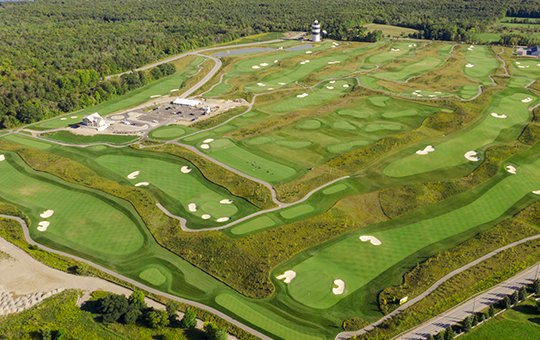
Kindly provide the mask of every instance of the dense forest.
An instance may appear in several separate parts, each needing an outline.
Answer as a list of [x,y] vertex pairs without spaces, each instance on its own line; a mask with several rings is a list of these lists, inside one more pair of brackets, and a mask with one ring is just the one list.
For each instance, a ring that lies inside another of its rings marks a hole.
[[9,127],[31,122],[94,104],[160,77],[164,70],[135,75],[136,79],[128,78],[106,81],[101,80],[104,76],[135,68],[151,61],[187,50],[231,40],[255,33],[274,31],[307,30],[312,20],[318,17],[331,37],[339,39],[359,39],[370,41],[378,38],[375,33],[364,32],[362,25],[370,22],[391,24],[418,29],[418,38],[467,41],[473,32],[481,30],[498,20],[506,13],[530,17],[539,17],[540,0],[328,0],[323,2],[315,0],[228,0],[113,0],[37,0],[30,2],[0,2],[0,127]]

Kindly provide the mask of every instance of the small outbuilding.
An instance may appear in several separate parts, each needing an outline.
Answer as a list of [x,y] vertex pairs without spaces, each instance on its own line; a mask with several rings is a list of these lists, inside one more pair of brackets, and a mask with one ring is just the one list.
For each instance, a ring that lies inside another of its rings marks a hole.
[[197,107],[202,104],[202,102],[198,100],[182,98],[177,98],[171,103],[175,105],[176,105],[192,107]]
[[520,56],[525,56],[540,57],[540,50],[539,46],[532,46],[530,47],[518,47],[517,50],[517,55]]
[[97,112],[90,115],[83,117],[82,124],[86,126],[95,128],[99,131],[103,131],[109,127],[109,123],[102,117]]

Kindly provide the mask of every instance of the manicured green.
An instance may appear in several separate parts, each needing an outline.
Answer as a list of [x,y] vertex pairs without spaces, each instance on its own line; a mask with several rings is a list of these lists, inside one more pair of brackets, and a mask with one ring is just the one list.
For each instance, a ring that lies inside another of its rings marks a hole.
[[167,125],[169,126],[164,126],[151,131],[149,137],[154,139],[161,140],[168,140],[175,139],[182,136],[188,132],[189,128],[183,126],[175,125]]
[[138,136],[123,135],[116,135],[100,134],[92,136],[79,135],[72,133],[68,131],[60,131],[44,135],[45,138],[67,143],[76,144],[106,143],[117,144],[124,144],[136,141],[138,138]]

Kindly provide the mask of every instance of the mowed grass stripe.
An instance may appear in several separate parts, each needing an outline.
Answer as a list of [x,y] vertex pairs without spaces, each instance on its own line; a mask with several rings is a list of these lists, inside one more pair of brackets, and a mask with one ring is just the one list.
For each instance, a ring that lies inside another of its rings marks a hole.
[[[296,278],[287,286],[290,296],[309,307],[324,309],[332,306],[351,293],[367,284],[385,271],[405,258],[430,245],[489,222],[493,221],[504,215],[508,210],[526,196],[531,195],[531,190],[540,190],[540,159],[537,158],[534,162],[517,164],[518,171],[516,175],[505,175],[502,179],[498,178],[491,188],[470,203],[444,214],[409,224],[379,231],[375,230],[358,232],[318,251],[315,255],[289,268],[280,267],[276,274],[292,268],[297,274]],[[333,295],[331,290],[334,279],[345,280],[346,290],[343,295]],[[358,237],[365,234],[374,236],[383,243],[378,247],[366,242],[361,242]]]

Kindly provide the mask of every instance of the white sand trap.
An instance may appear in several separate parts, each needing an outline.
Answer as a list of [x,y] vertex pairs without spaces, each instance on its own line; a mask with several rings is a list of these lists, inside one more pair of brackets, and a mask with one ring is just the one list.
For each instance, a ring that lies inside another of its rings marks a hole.
[[204,220],[207,220],[211,218],[211,215],[207,214],[204,214],[200,217]]
[[476,156],[478,155],[476,151],[471,150],[471,151],[466,152],[464,155],[465,158],[470,161],[476,162],[480,160],[480,158]]
[[150,98],[157,98],[162,96],[160,95],[154,95],[150,96]]
[[433,93],[438,94],[439,94],[439,95],[443,93],[440,91],[436,91]]
[[254,65],[250,68],[255,69],[260,69],[260,66],[256,65]]
[[287,270],[282,274],[275,277],[279,280],[283,280],[283,282],[287,284],[291,282],[296,276],[296,272],[292,270]]
[[327,63],[331,65],[335,64],[339,64],[341,62],[339,61],[331,61]]
[[274,60],[274,64],[278,63],[280,61],[278,60]]
[[516,65],[520,65],[521,63],[517,61],[515,63]]
[[298,98],[303,98],[308,96],[310,94],[304,93],[301,94],[296,96]]
[[328,82],[331,84],[335,84],[336,81],[334,80]]
[[179,90],[177,87],[176,89],[172,89],[168,92],[172,92],[179,91]]
[[286,85],[286,83],[282,82],[277,83],[282,86]]
[[147,182],[138,182],[140,183],[136,183],[135,186],[136,187],[147,186],[151,183]]
[[135,171],[131,173],[126,177],[129,179],[135,179],[140,173],[140,171]]
[[272,88],[267,88],[268,91],[271,91],[275,89],[271,87]]
[[265,67],[269,65],[268,63],[261,63],[260,66]]
[[528,97],[523,99],[522,98],[521,102],[526,103],[532,102],[534,100],[530,97]]
[[508,173],[512,174],[516,174],[517,173],[517,169],[513,166],[511,165],[507,165],[506,167],[505,165],[505,169]]
[[518,68],[522,69],[526,68],[526,67],[522,65],[518,65]]
[[332,291],[334,295],[342,295],[345,289],[345,285],[344,281],[340,279],[336,279],[333,283],[334,283],[335,287],[332,288]]
[[326,86],[327,89],[332,90],[335,88],[332,86]]
[[203,144],[201,144],[200,148],[206,150],[210,149],[210,145],[205,143]]
[[476,67],[474,66],[476,65],[472,64],[469,63],[465,65],[465,67],[469,68]]
[[336,48],[337,46],[336,45],[332,45],[332,48]]
[[213,142],[215,140],[212,138],[207,138],[209,139],[205,139],[203,142],[203,143],[208,144]]
[[284,48],[285,47],[281,46],[277,49],[279,50],[283,50]]
[[267,85],[263,83],[258,82],[260,83],[257,83],[257,86],[264,87]]
[[5,155],[1,154],[0,155],[0,161],[4,161],[5,159]]
[[60,118],[61,121],[64,121],[68,119],[65,117]]
[[197,205],[194,203],[189,203],[188,206],[188,211],[192,212],[196,212],[197,210]]
[[424,149],[416,151],[416,154],[421,155],[426,155],[430,153],[435,151],[435,148],[433,146],[429,145],[424,148]]
[[358,238],[363,242],[365,242],[369,241],[372,245],[377,246],[381,245],[382,243],[380,240],[373,236],[365,235],[363,235]]
[[54,210],[47,210],[43,212],[40,215],[41,218],[49,218],[54,215]]
[[398,48],[391,48],[392,53],[393,52],[397,52],[401,50]]
[[186,174],[191,172],[193,170],[187,166],[182,166],[180,170],[182,173]]
[[433,94],[432,95],[428,95],[428,97],[433,98],[437,96]]
[[50,222],[46,221],[42,221],[38,223],[38,225],[37,230],[42,232],[45,231],[46,231],[50,224]]
[[534,191],[531,192],[536,195],[540,195],[540,190],[536,190]]
[[229,199],[222,199],[221,201],[220,199],[220,204],[229,205],[233,203],[233,201]]
[[506,119],[507,117],[507,115],[503,114],[498,114],[494,112],[492,112],[491,115],[492,117],[500,119]]
[[343,88],[347,88],[351,85],[348,84],[345,84],[344,83]]
[[73,119],[77,119],[79,117],[77,116],[72,116],[69,118]]
[[222,223],[227,221],[231,218],[227,217],[221,217],[216,220],[216,221],[220,223]]
[[314,53],[310,50],[309,50],[304,53],[308,54],[310,54]]

